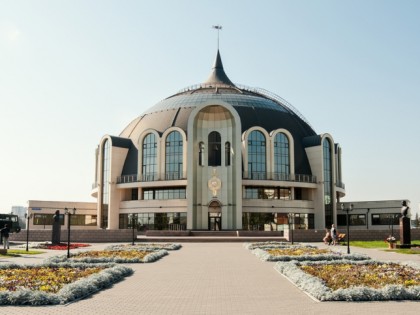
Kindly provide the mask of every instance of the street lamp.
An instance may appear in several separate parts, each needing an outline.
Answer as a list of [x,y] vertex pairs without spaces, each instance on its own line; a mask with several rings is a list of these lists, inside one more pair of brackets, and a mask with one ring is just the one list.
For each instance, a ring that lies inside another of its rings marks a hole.
[[393,223],[395,219],[398,215],[399,214],[393,214],[389,215],[389,223],[391,224],[389,224],[391,227],[391,235],[393,238],[393,227],[394,223]]
[[129,215],[131,219],[132,231],[132,245],[134,245],[135,239],[135,220],[136,216],[134,213]]
[[289,230],[289,234],[291,231],[291,242],[292,246],[294,244],[293,235],[294,226],[293,222],[294,214],[292,213],[288,213]]
[[27,221],[26,228],[27,232],[26,239],[26,250],[28,253],[29,243],[29,222],[32,217],[32,214],[25,213],[25,218]]
[[70,210],[67,208],[64,209],[64,214],[68,216],[68,234],[67,251],[67,258],[70,258],[70,235],[71,219],[71,215],[76,213],[76,208],[73,208],[72,211],[74,213],[71,213],[71,210]]
[[366,228],[369,229],[368,224],[369,226],[369,216],[370,208],[367,209],[366,218]]
[[347,231],[347,254],[350,254],[350,247],[349,243],[350,241],[349,224],[349,212],[353,210],[353,204],[349,204],[349,207],[345,208],[343,202],[341,205],[341,209],[342,211],[346,211],[346,215]]

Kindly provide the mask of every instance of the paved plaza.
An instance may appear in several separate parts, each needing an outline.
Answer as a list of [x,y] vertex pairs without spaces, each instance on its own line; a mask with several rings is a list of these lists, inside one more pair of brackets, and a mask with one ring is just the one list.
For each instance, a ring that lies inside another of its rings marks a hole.
[[[274,262],[261,261],[243,246],[242,242],[231,242],[215,243],[207,242],[205,243],[182,243],[181,250],[169,251],[169,255],[153,263],[137,264],[129,264],[134,270],[134,274],[108,288],[86,298],[66,305],[37,307],[31,306],[0,306],[0,314],[44,314],[192,314],[358,314],[420,314],[420,301],[354,302],[317,302],[295,286],[273,268]],[[364,253],[375,259],[399,261],[410,260],[420,262],[420,255],[408,255],[398,254],[384,250],[366,249],[351,247],[352,253]],[[65,251],[48,251],[41,255],[31,255],[8,259],[0,258],[0,263],[12,262],[25,264],[32,263],[41,263],[46,257],[65,254]],[[80,250],[102,249],[111,244],[93,244],[90,248]],[[321,243],[316,243],[320,247],[326,247]],[[345,247],[339,246],[344,251]]]

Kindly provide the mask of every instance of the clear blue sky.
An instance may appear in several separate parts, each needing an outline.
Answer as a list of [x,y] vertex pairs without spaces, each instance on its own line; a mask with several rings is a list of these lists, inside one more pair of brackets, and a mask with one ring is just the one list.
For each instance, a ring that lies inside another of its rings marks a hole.
[[410,199],[412,212],[418,211],[420,200],[420,124],[420,1],[355,0],[351,1],[308,0],[274,1],[196,1],[111,1],[99,0],[69,1],[41,0],[35,1],[0,1],[0,212],[9,212],[13,205],[27,206],[27,200],[95,201],[90,197],[91,185],[94,181],[94,151],[104,134],[118,135],[129,122],[159,101],[190,85],[202,82],[208,77],[215,56],[217,34],[210,26],[221,23],[220,49],[225,70],[233,82],[266,89],[286,99],[304,115],[318,133],[330,133],[343,149],[343,174],[347,195],[343,201]]

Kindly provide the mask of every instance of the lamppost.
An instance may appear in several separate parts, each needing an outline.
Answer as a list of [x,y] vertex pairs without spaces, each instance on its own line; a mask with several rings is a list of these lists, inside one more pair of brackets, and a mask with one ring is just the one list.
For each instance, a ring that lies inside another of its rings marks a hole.
[[70,235],[71,219],[71,215],[76,213],[76,208],[73,208],[72,211],[74,213],[71,213],[71,210],[70,210],[67,208],[64,209],[64,214],[68,216],[68,234],[67,251],[67,258],[70,258]]
[[134,245],[135,239],[135,225],[136,227],[135,220],[136,216],[134,213],[129,215],[131,220],[132,230],[132,245]]
[[27,220],[26,229],[27,234],[26,237],[26,250],[28,253],[29,245],[29,222],[32,217],[32,214],[25,213],[25,219]]
[[294,223],[293,225],[294,214],[292,213],[288,213],[289,230],[289,234],[291,231],[291,243],[293,246],[294,242],[293,237]]
[[349,243],[350,241],[349,224],[349,212],[353,210],[353,204],[348,204],[350,205],[346,208],[345,209],[343,202],[341,205],[341,209],[342,211],[346,211],[346,215],[347,231],[347,254],[350,254],[350,247]]
[[393,223],[395,218],[399,215],[397,214],[391,214],[389,217],[389,223],[391,224],[389,224],[391,227],[391,235],[393,238],[393,227],[394,223]]
[[370,208],[367,209],[366,218],[366,228],[369,229],[368,224],[369,226],[369,216]]

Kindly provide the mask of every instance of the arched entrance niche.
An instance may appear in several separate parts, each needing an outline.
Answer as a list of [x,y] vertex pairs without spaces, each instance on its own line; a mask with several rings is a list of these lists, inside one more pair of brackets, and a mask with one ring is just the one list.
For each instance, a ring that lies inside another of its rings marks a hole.
[[208,207],[208,230],[213,231],[220,231],[222,228],[222,219],[221,204],[218,200],[215,200],[211,201]]

